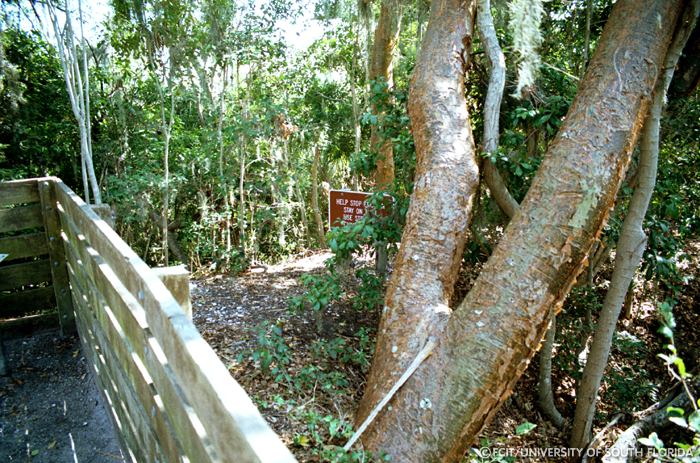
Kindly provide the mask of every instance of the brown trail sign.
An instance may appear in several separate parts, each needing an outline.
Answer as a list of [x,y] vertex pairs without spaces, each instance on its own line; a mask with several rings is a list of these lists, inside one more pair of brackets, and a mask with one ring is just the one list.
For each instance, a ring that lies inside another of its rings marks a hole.
[[336,226],[341,226],[350,223],[354,223],[360,220],[366,213],[367,208],[365,202],[371,195],[370,193],[340,190],[329,190],[329,228]]
[[[373,206],[366,201],[374,194],[365,192],[342,190],[329,190],[329,228],[357,222],[362,219]],[[389,215],[393,199],[389,194],[384,194],[384,199],[380,208],[376,213],[381,216],[385,217]]]

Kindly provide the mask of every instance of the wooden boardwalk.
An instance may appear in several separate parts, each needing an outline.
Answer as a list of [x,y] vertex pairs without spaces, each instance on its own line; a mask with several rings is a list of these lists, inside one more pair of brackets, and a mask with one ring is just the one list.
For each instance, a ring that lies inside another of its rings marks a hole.
[[56,318],[65,332],[77,327],[85,354],[91,364],[104,399],[109,406],[125,452],[135,462],[295,462],[293,456],[266,423],[253,403],[201,336],[183,309],[155,272],[146,265],[112,228],[58,178],[43,178],[0,183],[0,254],[9,254],[0,268],[0,299],[1,317],[27,315]]

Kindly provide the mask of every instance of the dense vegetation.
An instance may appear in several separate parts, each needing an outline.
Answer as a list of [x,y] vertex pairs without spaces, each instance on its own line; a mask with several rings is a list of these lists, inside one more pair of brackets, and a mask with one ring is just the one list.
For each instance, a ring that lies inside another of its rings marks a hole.
[[[329,247],[335,256],[324,273],[303,277],[306,292],[290,300],[290,310],[315,319],[318,332],[324,334],[323,314],[334,301],[352,296],[353,310],[374,314],[383,303],[384,274],[366,265],[356,271],[346,263],[354,256],[388,245],[390,257],[400,240],[417,163],[407,108],[410,80],[427,24],[430,4],[423,0],[404,3],[393,64],[393,84],[368,77],[374,25],[379,16],[380,2],[320,0],[301,5],[277,0],[241,2],[222,0],[111,0],[103,31],[83,45],[88,56],[91,136],[96,174],[103,200],[115,209],[118,233],[152,266],[185,263],[194,274],[240,273],[254,265],[275,263],[305,250]],[[663,351],[674,380],[691,381],[683,372],[698,372],[697,345],[674,333],[673,308],[682,313],[676,318],[693,321],[693,297],[688,278],[697,273],[700,217],[700,102],[697,91],[671,93],[663,120],[657,185],[644,225],[649,240],[624,311],[629,319],[642,313],[642,300],[662,309],[652,320],[642,320],[644,340],[624,329],[614,339],[614,367],[606,378],[598,424],[601,428],[617,411],[661,401],[671,381],[655,377],[665,364],[649,365],[639,359],[653,358],[668,340],[680,350]],[[35,2],[3,1],[0,54],[0,181],[53,174],[83,193],[80,140],[49,18]],[[606,0],[572,1],[544,1],[538,80],[523,98],[515,97],[517,53],[507,2],[494,2],[493,11],[498,37],[508,65],[506,91],[501,110],[501,136],[498,151],[481,157],[493,160],[515,200],[521,202],[572,101],[614,2]],[[600,241],[558,321],[557,342],[568,347],[553,351],[553,378],[564,416],[574,416],[563,395],[572,394],[610,277],[610,254],[615,249],[631,195],[638,183],[633,161]],[[324,335],[314,348],[316,367],[292,378],[287,371],[289,358],[282,327],[270,322],[257,327],[257,344],[248,353],[266,376],[288,388],[277,400],[287,403],[294,394],[317,383],[334,393],[352,390],[338,363],[366,373],[376,326],[357,326],[352,343]],[[462,297],[496,245],[508,220],[484,185],[479,188],[455,299]],[[377,192],[374,201],[379,207],[386,192],[394,198],[390,215],[370,215],[357,224],[325,231],[328,188]],[[482,140],[484,103],[490,67],[481,39],[474,37],[465,92],[476,140]],[[349,420],[307,412],[308,433],[295,436],[295,445],[335,459],[323,442],[351,432]],[[370,141],[372,130],[392,145],[395,176],[390,186],[374,183],[379,151]],[[309,34],[291,25],[306,20],[306,28],[321,32],[312,43],[299,45]],[[683,440],[698,443],[697,411]],[[357,286],[344,289],[350,273]],[[677,326],[681,334],[693,331],[690,326]],[[664,338],[654,333],[661,325]]]

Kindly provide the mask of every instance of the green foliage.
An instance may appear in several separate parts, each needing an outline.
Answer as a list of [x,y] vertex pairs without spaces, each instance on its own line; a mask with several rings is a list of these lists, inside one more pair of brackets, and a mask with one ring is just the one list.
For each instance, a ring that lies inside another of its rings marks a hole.
[[252,359],[260,368],[262,372],[272,377],[276,382],[289,381],[290,377],[287,367],[291,361],[290,350],[283,337],[281,327],[266,321],[257,326],[255,330],[256,340],[256,346],[250,354]]
[[307,309],[311,310],[316,320],[316,327],[319,334],[323,328],[323,313],[330,303],[338,299],[344,295],[337,274],[332,271],[321,275],[306,274],[302,275],[301,280],[302,284],[306,289],[303,295],[295,296],[290,299],[290,309],[295,312],[300,313]]
[[0,104],[0,180],[34,177],[46,175],[58,175],[71,187],[79,186],[79,152],[77,130],[69,104],[60,64],[56,51],[35,32],[26,32],[11,27],[0,31],[0,47],[3,51],[0,79],[3,83]]
[[[685,363],[678,355],[674,340],[674,331],[676,324],[673,312],[673,300],[666,300],[657,306],[661,324],[659,333],[670,342],[665,346],[669,354],[659,353],[659,357],[664,360],[667,370],[672,377],[683,384],[683,393],[687,395],[692,409],[689,414],[682,408],[670,406],[666,410],[670,421],[690,434],[691,443],[683,442],[675,442],[674,444],[681,452],[666,452],[667,446],[655,431],[648,436],[639,439],[640,443],[655,450],[657,455],[672,455],[663,461],[680,462],[695,462],[700,456],[700,402],[692,394],[688,382],[692,377],[686,370]],[[656,457],[655,461],[662,461]]]
[[533,423],[528,422],[524,422],[517,426],[515,431],[517,436],[525,435],[532,431],[533,429],[537,427],[537,425]]
[[672,101],[668,109],[669,117],[665,118],[662,125],[663,137],[660,152],[657,182],[645,222],[648,240],[642,265],[646,277],[660,282],[665,288],[677,293],[686,281],[681,266],[686,257],[683,253],[683,249],[688,239],[698,236],[700,193],[700,180],[696,167],[700,161],[700,134],[697,128],[697,117],[700,117],[700,99],[696,95],[687,98]]
[[356,271],[356,276],[360,282],[357,294],[353,299],[353,306],[356,310],[365,311],[371,311],[375,310],[383,304],[384,296],[384,283],[383,278],[379,276],[372,270],[365,268],[361,268]]
[[647,357],[648,352],[645,343],[625,330],[614,334],[612,347],[613,351],[612,358],[605,374],[605,383],[607,387],[602,400],[608,403],[614,403],[618,409],[633,409],[636,405],[655,399],[658,393],[658,387],[654,382],[651,374],[644,366],[643,360]]

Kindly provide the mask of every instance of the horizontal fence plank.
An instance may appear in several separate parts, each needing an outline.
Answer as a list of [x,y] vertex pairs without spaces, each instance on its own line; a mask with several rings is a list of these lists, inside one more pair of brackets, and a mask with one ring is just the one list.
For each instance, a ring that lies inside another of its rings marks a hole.
[[46,259],[36,261],[10,265],[0,267],[0,291],[11,290],[22,286],[33,285],[51,281],[51,274],[49,261]]
[[82,282],[76,271],[77,267],[74,262],[68,266],[74,284],[73,289],[82,300],[80,309],[77,314],[77,320],[82,332],[90,339],[91,343],[90,349],[97,354],[92,356],[91,361],[95,364],[98,374],[102,376],[112,389],[113,405],[121,418],[123,430],[131,435],[131,440],[137,443],[139,452],[144,455],[145,461],[163,461],[162,453],[150,424],[148,414],[138,399],[132,385],[126,378],[119,361],[115,357],[112,345],[108,340],[100,324],[93,315],[93,310],[96,306],[97,298],[94,287],[86,274]]
[[0,293],[0,318],[16,317],[23,314],[47,310],[52,310],[56,308],[53,286],[45,287],[9,293]]
[[30,204],[32,205],[20,206],[10,208],[0,209],[0,233],[15,232],[28,229],[43,227],[42,209],[40,204]]
[[[101,394],[106,402],[123,446],[122,450],[129,454],[133,463],[139,463],[143,461],[148,461],[142,450],[142,447],[133,430],[127,413],[120,398],[117,388],[103,364],[103,360],[98,345],[89,326],[81,319],[82,315],[78,315],[79,320],[76,326],[81,342],[83,353],[88,361]],[[74,307],[78,308],[78,312],[84,313],[90,310],[87,306],[87,301],[77,285],[72,293]]]
[[40,256],[48,254],[48,244],[46,238],[46,234],[41,232],[11,237],[0,238],[0,254],[8,254],[8,257],[2,262],[8,262],[24,258]]
[[168,364],[181,381],[181,385],[194,410],[225,461],[232,460],[243,462],[292,462],[296,461],[289,451],[269,427],[243,389],[234,380],[208,344],[204,340],[169,292],[148,267],[105,222],[99,219],[79,197],[59,181],[56,185],[57,198],[66,215],[72,218],[80,231],[86,236],[87,240],[105,260],[130,292],[144,306],[149,327],[163,348]]
[[27,181],[22,181],[0,182],[0,207],[16,204],[27,203],[32,203],[39,202],[38,189],[37,187],[38,183],[38,179],[34,179]]
[[[97,305],[102,310],[95,310],[94,315],[106,326],[111,322],[117,325],[124,338],[133,349],[147,373],[139,372],[149,383],[153,383],[154,393],[160,396],[163,405],[150,402],[148,395],[144,393],[143,398],[152,414],[157,427],[167,448],[180,453],[180,445],[193,462],[220,461],[201,431],[201,425],[187,399],[180,391],[182,386],[170,369],[158,343],[150,334],[143,309],[129,292],[120,283],[116,276],[94,249],[88,247],[84,237],[81,238],[70,218],[62,212],[61,217],[64,228],[64,238],[67,242],[66,249],[70,257],[68,261],[80,259],[79,267],[90,274],[93,282],[106,303]],[[165,442],[170,439],[167,434],[174,434],[178,443]],[[106,320],[110,314],[114,320]],[[136,379],[138,373],[131,371]]]
[[18,318],[14,318],[0,319],[0,330],[5,331],[15,331],[19,329],[26,329],[30,331],[41,328],[48,328],[56,325],[58,320],[58,313],[55,309],[50,311],[44,312],[39,314],[23,316]]
[[[104,342],[108,343],[114,355],[114,361],[119,363],[140,400],[142,408],[149,411],[152,417],[153,425],[161,446],[168,457],[168,461],[180,461],[179,456],[183,453],[175,439],[175,434],[166,416],[162,401],[156,398],[158,394],[154,387],[151,377],[141,359],[136,355],[132,344],[110,306],[94,282],[100,281],[100,277],[95,277],[95,263],[90,257],[81,259],[81,264],[78,269],[85,272],[91,294],[91,306],[102,310],[93,310],[91,315],[104,333]],[[143,339],[147,336],[143,329],[133,317],[131,329],[143,333]],[[72,261],[76,260],[74,255],[77,251],[70,244],[67,248]],[[73,279],[76,272],[69,266]],[[149,342],[142,342],[143,349]],[[83,250],[80,254],[85,255],[87,250]]]

